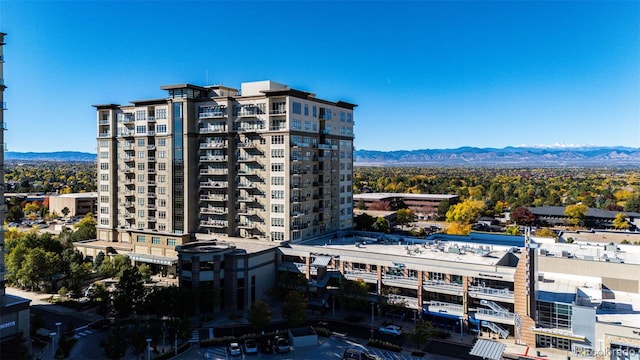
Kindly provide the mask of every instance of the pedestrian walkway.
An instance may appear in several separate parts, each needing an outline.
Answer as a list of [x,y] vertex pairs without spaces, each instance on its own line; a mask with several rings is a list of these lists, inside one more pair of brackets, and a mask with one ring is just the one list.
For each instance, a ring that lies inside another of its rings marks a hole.
[[187,341],[189,342],[192,343],[199,343],[200,339],[200,332],[198,329],[194,329],[192,332],[191,338]]
[[77,329],[74,329],[74,334],[73,338],[77,340],[81,339],[81,338],[92,334],[96,332],[96,331],[90,328],[85,326]]

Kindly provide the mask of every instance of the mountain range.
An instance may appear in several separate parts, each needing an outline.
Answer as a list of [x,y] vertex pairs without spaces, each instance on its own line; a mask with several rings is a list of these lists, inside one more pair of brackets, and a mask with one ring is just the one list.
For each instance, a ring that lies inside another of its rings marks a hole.
[[[640,148],[584,146],[586,147],[506,147],[501,149],[491,148],[462,147],[454,149],[432,149],[387,151],[359,150],[354,151],[354,162],[356,166],[460,166],[479,167],[502,166],[537,167],[579,166],[602,167],[633,167],[640,166]],[[5,152],[5,161],[35,161],[96,162],[96,154],[72,151],[62,151],[58,152]]]
[[584,146],[586,147],[506,147],[501,149],[489,148],[462,147],[454,149],[434,149],[386,151],[358,150],[354,152],[354,163],[358,166],[463,166],[476,167],[499,166],[542,167],[576,166],[605,167],[619,167],[640,166],[640,148]]

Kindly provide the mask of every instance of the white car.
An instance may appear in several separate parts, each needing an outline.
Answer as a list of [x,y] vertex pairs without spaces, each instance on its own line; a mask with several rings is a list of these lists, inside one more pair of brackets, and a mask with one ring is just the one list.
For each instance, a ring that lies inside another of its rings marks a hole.
[[230,343],[228,347],[228,349],[229,355],[233,357],[242,355],[242,351],[238,343]]
[[244,342],[244,350],[245,354],[256,354],[258,353],[258,349],[256,341],[252,339],[249,339]]
[[394,335],[392,336],[397,336],[401,334],[401,329],[399,326],[395,325],[389,325],[378,328],[378,331],[383,334]]

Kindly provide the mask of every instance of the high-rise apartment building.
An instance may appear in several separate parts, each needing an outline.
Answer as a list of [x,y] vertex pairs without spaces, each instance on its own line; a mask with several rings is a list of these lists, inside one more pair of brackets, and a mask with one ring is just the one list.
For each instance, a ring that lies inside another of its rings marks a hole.
[[[0,349],[9,341],[21,335],[24,343],[27,347],[29,352],[31,352],[30,337],[30,300],[11,295],[5,293],[5,264],[4,266],[5,240],[4,231],[0,231]],[[6,128],[4,117],[4,112],[7,108],[4,99],[5,86],[3,69],[4,65],[4,56],[3,49],[5,44],[4,39],[6,34],[0,32],[0,224],[4,224],[6,209],[4,193],[4,153],[6,149],[6,145],[4,141],[4,131]]]
[[98,179],[97,238],[103,241],[129,243],[134,253],[175,258],[175,247],[195,239],[195,234],[207,234],[211,237],[236,237],[295,242],[333,231],[352,228],[352,189],[354,104],[323,100],[308,92],[300,91],[272,81],[242,82],[240,90],[224,86],[198,86],[185,84],[160,87],[168,92],[166,98],[134,101],[129,105],[97,105]]

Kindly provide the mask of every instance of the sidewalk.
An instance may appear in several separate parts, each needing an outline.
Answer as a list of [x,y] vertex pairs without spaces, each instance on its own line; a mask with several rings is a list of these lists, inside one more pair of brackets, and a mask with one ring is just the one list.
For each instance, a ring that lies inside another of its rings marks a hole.
[[6,287],[5,291],[8,294],[31,300],[31,306],[38,305],[46,306],[46,310],[57,314],[76,317],[88,322],[92,322],[103,319],[101,318],[103,317],[91,311],[80,311],[60,305],[52,304],[47,301],[53,295],[50,294],[26,291],[11,287]]

